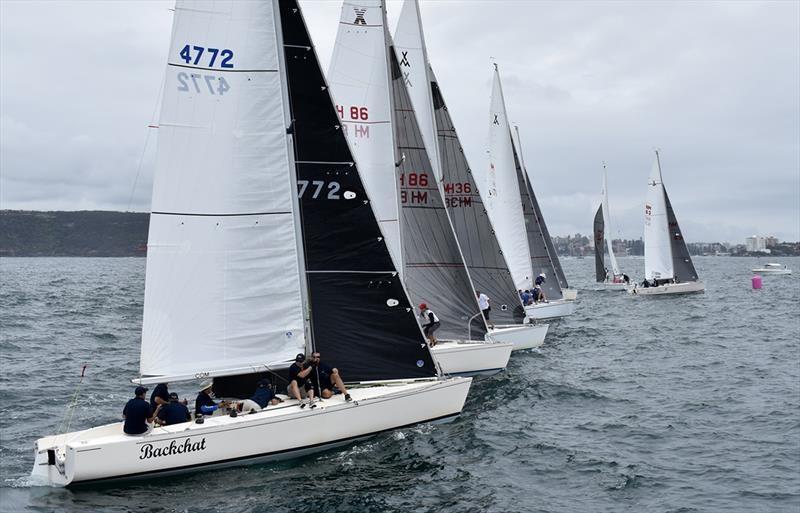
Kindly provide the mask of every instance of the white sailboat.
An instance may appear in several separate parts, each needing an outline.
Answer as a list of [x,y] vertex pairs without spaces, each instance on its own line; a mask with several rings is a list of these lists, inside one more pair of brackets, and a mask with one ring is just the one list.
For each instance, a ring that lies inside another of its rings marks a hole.
[[445,205],[460,247],[462,256],[476,291],[487,294],[491,302],[489,335],[497,341],[512,342],[516,351],[543,345],[548,328],[547,324],[525,323],[526,316],[489,218],[481,200],[477,184],[468,163],[427,55],[418,0],[406,0],[401,11],[394,39],[396,57],[419,123],[423,140],[431,160],[434,175],[445,200]]
[[141,436],[126,435],[120,422],[81,431],[44,437],[36,441],[33,480],[42,484],[71,486],[172,474],[300,456],[400,427],[452,417],[461,412],[471,382],[469,378],[440,378],[404,290],[340,125],[297,0],[206,2],[177,1],[159,127],[159,139],[148,246],[140,383],[159,383],[211,377],[216,380],[285,368],[295,353],[313,349],[341,369],[353,402],[336,395],[305,410],[294,399],[245,416],[213,415],[201,423],[190,422],[153,428]]
[[[380,0],[344,1],[329,73],[332,88],[342,122],[368,189],[378,191],[387,203],[382,217],[394,227],[385,233],[390,245],[400,249],[395,259],[402,279],[414,303],[430,305],[442,323],[435,335],[439,341],[431,350],[444,373],[465,375],[492,374],[506,367],[513,344],[492,340],[481,312],[435,176],[433,164],[423,140],[423,129],[430,131],[429,123],[419,122],[410,99],[408,86],[400,69],[401,61],[395,54],[387,26],[384,2]],[[353,24],[354,15],[366,22]]]
[[[603,163],[601,202],[594,219],[594,238],[596,273],[596,281],[601,284],[604,288],[614,290],[626,290],[628,284],[625,280],[625,276],[620,269],[615,256],[611,237],[605,237],[605,227],[611,228],[606,169],[605,163]],[[610,270],[606,267],[604,259],[604,245],[609,255]]]
[[541,273],[545,274],[545,291],[548,301],[525,307],[526,315],[530,318],[539,320],[563,317],[574,313],[574,303],[563,298],[562,291],[548,248],[549,236],[542,229],[540,213],[528,181],[515,148],[507,115],[498,69],[495,65],[490,111],[489,126],[488,168],[483,187],[480,191],[516,287],[519,291],[533,289],[534,280]]
[[659,151],[655,151],[656,158],[648,180],[648,187],[645,211],[644,243],[645,247],[645,282],[641,285],[635,285],[628,289],[633,295],[646,296],[703,292],[705,288],[704,284],[698,277],[687,248],[662,179]]

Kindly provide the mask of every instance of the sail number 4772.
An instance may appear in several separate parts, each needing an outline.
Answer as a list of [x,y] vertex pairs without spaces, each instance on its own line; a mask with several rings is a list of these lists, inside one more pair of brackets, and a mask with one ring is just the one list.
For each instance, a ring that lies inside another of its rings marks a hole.
[[180,58],[188,64],[196,65],[203,65],[207,64],[209,68],[213,68],[217,63],[219,68],[228,69],[234,68],[233,59],[233,51],[229,49],[208,48],[186,44],[179,53]]

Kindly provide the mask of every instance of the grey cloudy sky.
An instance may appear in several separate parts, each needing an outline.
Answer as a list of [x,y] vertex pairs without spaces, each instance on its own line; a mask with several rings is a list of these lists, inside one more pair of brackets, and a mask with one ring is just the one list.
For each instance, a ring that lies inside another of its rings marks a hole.
[[[800,240],[800,1],[756,2],[556,2],[423,0],[421,8],[430,58],[472,166],[483,165],[488,118],[492,57],[499,63],[510,118],[520,126],[524,155],[552,234],[589,233],[599,198],[601,160],[608,163],[610,198],[615,237],[640,238],[646,180],[656,147],[661,148],[664,179],[687,240],[741,242],[747,234],[773,234],[784,240]],[[149,209],[156,133],[146,125],[155,122],[172,20],[172,1],[0,1],[0,208],[34,209]],[[330,58],[341,6],[339,1],[300,0],[325,70]],[[387,6],[392,29],[403,3],[390,1]]]

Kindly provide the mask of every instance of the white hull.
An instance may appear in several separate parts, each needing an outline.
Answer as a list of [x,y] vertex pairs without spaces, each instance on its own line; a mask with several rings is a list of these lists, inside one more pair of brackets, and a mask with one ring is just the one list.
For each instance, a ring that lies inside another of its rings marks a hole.
[[291,400],[257,413],[232,417],[220,415],[206,418],[202,425],[192,422],[157,428],[142,436],[131,436],[123,434],[121,422],[77,432],[37,439],[32,479],[35,483],[60,486],[88,484],[113,480],[147,478],[157,475],[181,473],[290,458],[322,450],[386,431],[421,423],[445,419],[459,414],[465,402],[471,382],[470,378],[450,378],[443,380],[429,380],[354,387],[350,391],[353,401],[348,403],[339,395],[327,400],[318,401],[316,408],[299,409],[297,401]]
[[765,269],[754,269],[750,270],[755,274],[776,275],[789,275],[793,272],[789,269]]
[[600,290],[614,290],[625,291],[630,287],[624,282],[601,282],[596,284]]
[[542,346],[549,328],[549,324],[527,324],[525,325],[512,325],[496,326],[490,329],[489,336],[499,342],[512,343],[513,347],[512,351],[534,348]]
[[575,301],[577,298],[578,290],[576,289],[568,288],[566,289],[562,289],[562,295],[564,300],[569,301]]
[[527,316],[532,319],[538,320],[559,318],[571,315],[574,311],[575,306],[573,302],[561,299],[548,302],[549,303],[542,303],[526,306],[525,311]]
[[444,341],[440,340],[430,351],[444,374],[464,376],[486,376],[495,374],[506,368],[514,344],[489,341],[485,342],[475,341],[466,342],[458,341]]
[[675,294],[683,294],[704,292],[705,288],[704,283],[700,281],[695,282],[684,282],[680,283],[659,285],[658,287],[650,287],[646,288],[638,285],[629,289],[629,292],[634,295],[643,296],[653,296]]

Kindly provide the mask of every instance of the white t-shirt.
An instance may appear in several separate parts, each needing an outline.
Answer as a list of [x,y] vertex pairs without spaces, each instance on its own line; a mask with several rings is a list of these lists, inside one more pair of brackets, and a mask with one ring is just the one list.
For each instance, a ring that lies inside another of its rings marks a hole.
[[482,292],[478,297],[478,303],[481,310],[485,310],[489,308],[490,306],[488,296]]
[[433,314],[433,322],[440,322],[439,318],[436,315],[432,310],[428,309],[427,309],[420,313],[420,317],[422,320],[423,326],[431,323],[430,318],[428,314]]

